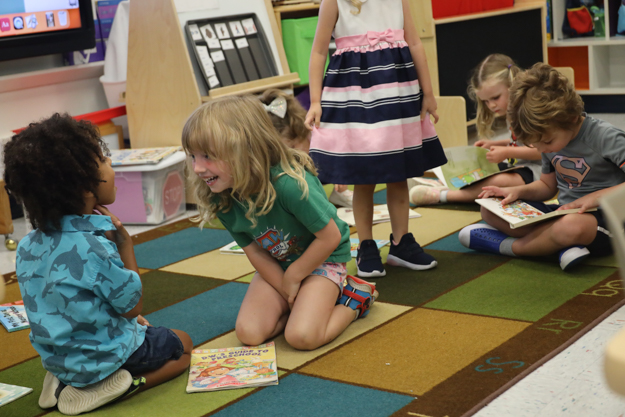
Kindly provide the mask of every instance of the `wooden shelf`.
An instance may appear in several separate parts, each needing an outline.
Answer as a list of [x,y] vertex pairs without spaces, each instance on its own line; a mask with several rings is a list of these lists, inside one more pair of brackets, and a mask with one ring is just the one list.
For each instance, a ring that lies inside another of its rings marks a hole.
[[291,88],[293,84],[297,83],[300,79],[298,73],[291,73],[289,74],[276,76],[248,82],[209,90],[209,96],[202,96],[202,102],[206,102],[218,97],[236,94],[252,94],[259,93],[271,88]]
[[97,78],[103,75],[104,62],[102,61],[87,64],[61,67],[2,76],[0,76],[0,93],[4,93],[14,91],[75,81],[86,79]]
[[512,13],[525,11],[545,7],[545,1],[528,1],[526,2],[516,2],[513,7],[499,9],[486,12],[474,13],[433,20],[436,25],[450,23],[469,20],[501,15]]

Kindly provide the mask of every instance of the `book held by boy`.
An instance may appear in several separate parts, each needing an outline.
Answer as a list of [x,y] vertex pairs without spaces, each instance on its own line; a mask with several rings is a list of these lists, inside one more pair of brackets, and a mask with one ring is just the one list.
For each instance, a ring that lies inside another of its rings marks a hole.
[[247,346],[218,349],[198,350],[192,351],[188,382],[186,392],[188,393],[229,389],[258,387],[278,384],[278,378],[275,346],[274,341],[256,346]]
[[13,385],[10,384],[0,383],[0,407],[11,402],[28,394],[34,390],[32,388]]
[[[563,215],[579,212],[579,208],[563,210],[559,210],[548,213],[544,213],[526,202],[518,200],[506,205],[501,204],[502,198],[497,197],[478,199],[474,201],[509,223],[511,228],[517,228]],[[598,209],[594,208],[585,211],[595,211]]]
[[22,301],[15,301],[17,302],[4,304],[0,305],[0,321],[8,332],[12,332],[29,328],[29,322],[25,311],[25,307]]
[[[389,211],[387,205],[375,205],[374,207],[373,220],[372,224],[376,224],[390,221],[390,216]],[[344,221],[350,226],[355,226],[355,221],[353,213],[353,208],[341,207],[337,209],[337,214],[340,219]],[[410,208],[409,213],[409,218],[418,218],[422,216]]]
[[111,150],[110,153],[111,153],[110,157],[112,162],[112,166],[143,165],[144,164],[156,164],[162,160],[182,149],[180,146],[171,146],[169,147],[141,148],[135,149],[129,149]]
[[501,171],[498,164],[488,161],[486,156],[489,151],[485,148],[473,146],[459,146],[444,149],[448,162],[437,170],[434,171],[441,181],[451,190],[458,190],[475,183],[502,172],[506,172],[521,168],[522,167],[512,167]]

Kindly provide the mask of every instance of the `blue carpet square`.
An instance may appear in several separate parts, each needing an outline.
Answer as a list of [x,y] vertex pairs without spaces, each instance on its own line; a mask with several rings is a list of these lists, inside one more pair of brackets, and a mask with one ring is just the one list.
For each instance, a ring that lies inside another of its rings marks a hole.
[[138,265],[140,268],[156,269],[221,247],[233,241],[233,239],[228,231],[216,229],[209,229],[205,228],[201,230],[195,226],[135,246],[135,253]]
[[382,204],[387,204],[387,190],[385,187],[385,189],[375,192],[373,196],[373,201],[375,205]]
[[214,415],[220,417],[261,416],[286,417],[316,417],[320,416],[329,417],[333,416],[342,417],[387,417],[404,407],[412,401],[413,397],[345,384],[297,374],[292,374],[280,380],[279,385],[267,387],[229,406]]
[[237,315],[246,292],[248,288],[247,284],[231,282],[165,308],[145,316],[152,326],[164,326],[168,328],[182,330],[188,333],[193,341],[193,345],[196,346],[229,331],[234,329]]

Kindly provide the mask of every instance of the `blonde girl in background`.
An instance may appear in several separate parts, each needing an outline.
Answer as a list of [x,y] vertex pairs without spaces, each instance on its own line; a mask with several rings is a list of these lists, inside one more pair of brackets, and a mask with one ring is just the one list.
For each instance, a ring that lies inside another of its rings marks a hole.
[[509,98],[509,89],[515,77],[521,70],[510,57],[502,54],[493,54],[486,57],[473,71],[468,89],[469,96],[475,101],[477,110],[476,123],[479,140],[474,145],[490,150],[485,157],[491,162],[499,164],[501,170],[516,166],[524,167],[510,172],[503,172],[460,190],[449,190],[445,187],[418,185],[410,188],[410,202],[418,206],[446,203],[472,203],[482,191],[483,186],[497,186],[501,187],[523,185],[539,179],[541,170],[540,153],[536,149],[527,147],[518,142],[508,127],[510,136],[504,139],[492,140],[494,133],[492,127],[496,118],[506,118]]
[[[311,104],[306,120],[312,131],[310,154],[319,170],[321,181],[354,184],[354,215],[360,243],[357,259],[358,275],[362,277],[378,277],[386,274],[380,255],[372,236],[373,198],[376,184],[385,183],[392,230],[388,264],[419,270],[431,269],[437,265],[436,260],[422,249],[408,230],[408,214],[409,208],[407,179],[423,175],[424,171],[444,164],[446,159],[429,114],[438,119],[425,53],[411,17],[408,0],[323,0],[320,5],[319,18],[311,56],[309,71]],[[334,32],[337,49],[332,56],[324,79],[324,71],[330,38]]]
[[350,260],[349,227],[337,217],[335,207],[328,201],[311,159],[303,152],[289,148],[284,144],[260,101],[255,97],[232,96],[214,100],[202,106],[191,115],[183,129],[182,142],[192,171],[191,186],[198,205],[200,224],[218,218],[242,248],[256,271],[243,300],[236,322],[236,335],[244,345],[258,345],[284,331],[286,341],[296,349],[311,350],[332,341],[355,319],[366,316],[377,295],[374,285],[347,275],[345,263]]
[[[288,147],[308,153],[310,146],[310,137],[311,133],[305,124],[306,111],[295,97],[278,89],[268,89],[259,98],[267,111],[274,126],[278,131],[283,140]],[[345,185],[336,184],[333,189],[329,197],[329,201],[338,206],[345,207],[352,207],[353,192]]]

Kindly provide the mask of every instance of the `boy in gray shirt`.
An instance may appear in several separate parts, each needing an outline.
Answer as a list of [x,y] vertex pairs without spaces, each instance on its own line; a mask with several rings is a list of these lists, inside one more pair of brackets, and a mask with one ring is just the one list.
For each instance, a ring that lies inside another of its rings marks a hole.
[[[515,79],[511,87],[508,115],[512,129],[518,139],[542,152],[542,173],[540,179],[529,184],[513,187],[485,187],[478,198],[503,197],[502,205],[521,199],[545,213],[560,209],[579,209],[578,213],[568,214],[554,219],[515,229],[511,229],[506,221],[483,208],[481,214],[487,225],[477,224],[464,227],[459,236],[461,243],[468,248],[512,256],[540,256],[558,253],[561,269],[568,270],[590,255],[603,256],[612,253],[610,239],[601,210],[585,212],[599,206],[599,198],[625,183],[625,132],[607,123],[583,114],[583,102],[571,83],[555,69],[546,64],[538,63]],[[554,198],[558,194],[559,205],[548,205],[541,202]]]

